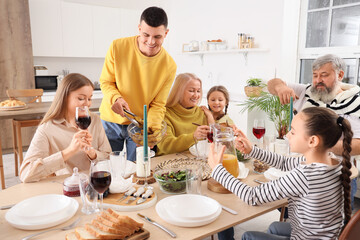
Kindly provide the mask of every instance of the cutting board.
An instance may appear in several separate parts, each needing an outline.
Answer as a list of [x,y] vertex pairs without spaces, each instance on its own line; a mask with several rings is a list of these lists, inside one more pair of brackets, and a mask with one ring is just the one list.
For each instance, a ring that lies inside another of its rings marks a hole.
[[231,193],[232,192],[228,190],[215,180],[212,178],[210,178],[207,183],[207,188],[211,191],[218,193],[225,194]]
[[118,193],[114,194],[110,193],[107,197],[103,199],[103,203],[105,208],[112,208],[119,211],[136,211],[144,209],[153,206],[157,201],[157,195],[154,193],[144,202],[138,205],[136,205],[136,203],[139,198],[129,204],[126,204],[127,200],[131,198],[131,196],[128,197],[124,200],[120,202],[118,200],[124,196],[124,193]]
[[125,240],[141,240],[148,239],[150,235],[150,232],[149,231],[145,229],[142,229],[132,235],[124,239]]

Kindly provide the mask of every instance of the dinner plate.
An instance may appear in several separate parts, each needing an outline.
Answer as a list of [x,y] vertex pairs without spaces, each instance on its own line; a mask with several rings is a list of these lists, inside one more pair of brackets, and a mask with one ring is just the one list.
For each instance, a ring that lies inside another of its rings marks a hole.
[[165,198],[163,205],[170,216],[175,219],[177,218],[183,220],[205,220],[214,216],[221,206],[218,202],[213,199],[201,195],[191,194],[186,194]]
[[275,180],[286,175],[287,174],[289,173],[287,172],[285,172],[275,168],[270,168],[264,172],[264,176],[269,180]]
[[4,107],[0,107],[0,110],[8,111],[21,110],[26,109],[29,107],[25,105],[22,105],[20,106]]
[[[35,230],[47,228],[60,224],[68,220],[75,215],[79,206],[78,202],[74,199],[63,195],[47,194],[49,195],[42,195],[30,198],[23,201],[17,204],[8,211],[5,216],[6,221],[11,225],[16,228],[27,230]],[[55,207],[55,211],[53,208],[57,203],[61,207]],[[30,217],[32,213],[34,213],[34,217]],[[35,213],[37,209],[40,213]],[[31,207],[31,210],[27,209]]]
[[[222,209],[221,206],[214,215],[208,218],[199,220],[195,219],[183,219],[174,217],[167,212],[166,206],[164,206],[165,199],[160,200],[157,204],[155,208],[158,215],[165,221],[169,223],[177,226],[186,227],[196,227],[206,225],[216,220],[221,213]],[[167,197],[170,198],[172,197]]]

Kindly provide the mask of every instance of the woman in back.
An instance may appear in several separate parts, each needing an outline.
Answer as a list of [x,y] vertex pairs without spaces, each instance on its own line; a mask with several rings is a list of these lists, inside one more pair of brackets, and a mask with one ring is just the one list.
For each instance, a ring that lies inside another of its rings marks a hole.
[[[175,153],[185,151],[196,142],[195,140],[205,139],[209,131],[209,127],[207,124],[207,119],[202,109],[198,105],[201,100],[202,94],[202,82],[198,77],[190,73],[182,73],[177,76],[168,98],[166,106],[165,120],[167,124],[167,132],[163,140],[157,145],[158,149],[157,155]],[[197,127],[194,123],[198,125]]]
[[[260,149],[253,145],[239,129],[237,133],[236,146],[242,152],[284,171],[290,171],[287,175],[276,180],[254,187],[248,186],[228,173],[221,163],[224,147],[220,150],[219,154],[214,152],[214,145],[211,146],[211,152],[209,156],[209,164],[213,168],[212,177],[226,188],[234,193],[245,202],[250,205],[257,205],[281,199],[288,198],[289,218],[290,222],[275,222],[270,225],[268,233],[260,232],[245,232],[241,238],[245,240],[252,239],[337,239],[344,225],[349,221],[351,216],[350,197],[350,170],[351,166],[350,159],[352,132],[349,122],[328,109],[316,107],[311,107],[305,109],[295,116],[291,124],[291,129],[287,136],[289,140],[291,151],[304,154],[300,157],[287,157]],[[343,134],[343,160],[337,158],[329,151]]]
[[74,167],[76,167],[81,171],[89,171],[90,165],[90,161],[96,159],[105,159],[111,151],[111,148],[101,123],[99,116],[95,113],[91,113],[91,123],[87,130],[80,130],[75,123],[75,111],[76,107],[90,107],[94,88],[93,83],[87,78],[81,74],[73,73],[66,76],[62,81],[56,92],[54,99],[50,107],[36,131],[20,169],[20,180],[24,182],[30,182],[37,181],[52,175],[58,175],[72,173]]

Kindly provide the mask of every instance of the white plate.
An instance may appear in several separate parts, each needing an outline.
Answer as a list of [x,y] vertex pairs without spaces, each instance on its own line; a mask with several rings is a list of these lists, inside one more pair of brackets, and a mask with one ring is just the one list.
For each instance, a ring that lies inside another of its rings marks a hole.
[[0,110],[8,111],[15,110],[21,110],[26,109],[29,107],[25,105],[20,105],[22,106],[18,106],[6,107],[7,106],[0,107]]
[[244,179],[248,176],[249,170],[249,168],[246,168],[244,163],[240,162],[238,162],[239,168],[239,173],[238,178],[240,179]]
[[286,175],[289,172],[285,172],[275,168],[270,168],[264,172],[264,176],[269,180],[275,180]]
[[199,153],[199,155],[196,150],[196,146],[194,145],[189,148],[190,153],[195,156],[198,157],[202,157],[207,158],[209,153],[211,144],[206,140],[202,140],[197,142],[197,146]]
[[163,205],[167,212],[171,217],[175,219],[177,218],[183,220],[205,220],[214,216],[221,206],[218,202],[211,198],[199,195],[193,194],[185,194],[166,198],[164,201]]
[[[186,227],[196,227],[206,225],[216,220],[221,213],[222,209],[221,206],[218,210],[214,215],[204,220],[205,219],[199,220],[192,220],[186,219],[174,218],[170,215],[168,213],[164,205],[164,201],[166,198],[159,201],[156,206],[156,211],[159,216],[165,221],[169,223],[177,226]],[[170,198],[172,197],[167,197]]]
[[[27,230],[35,230],[47,228],[60,224],[68,220],[75,215],[79,206],[78,202],[74,199],[63,195],[48,194],[50,195],[42,195],[30,198],[23,201],[17,204],[8,211],[5,216],[6,221],[11,225],[16,228]],[[31,213],[36,211],[36,209],[41,209],[41,213],[37,214],[32,218],[30,218]],[[57,203],[62,206],[55,209],[57,210],[52,209]],[[69,204],[67,205],[67,200],[69,200]],[[24,215],[22,216],[21,212],[24,212]],[[59,197],[53,197],[53,195],[57,196]],[[27,209],[30,207],[32,210]]]

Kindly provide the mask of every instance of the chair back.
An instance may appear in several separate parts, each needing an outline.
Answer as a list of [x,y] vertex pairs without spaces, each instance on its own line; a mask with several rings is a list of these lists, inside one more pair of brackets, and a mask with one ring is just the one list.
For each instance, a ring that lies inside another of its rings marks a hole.
[[6,92],[8,96],[11,99],[24,98],[31,99],[26,103],[32,103],[36,101],[40,102],[42,101],[41,97],[43,96],[43,89],[8,89]]
[[360,238],[360,210],[358,210],[352,217],[342,232],[339,237],[339,240],[355,240]]

